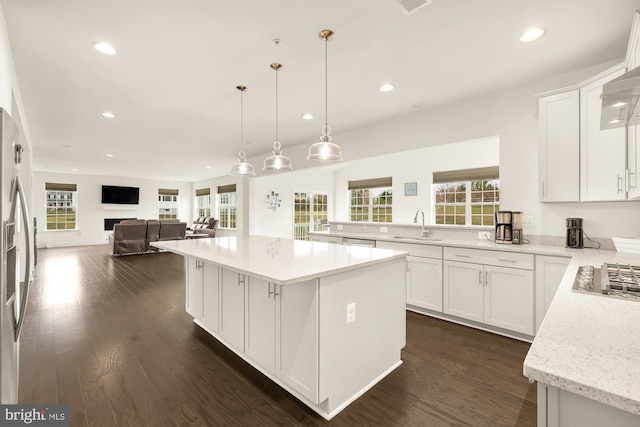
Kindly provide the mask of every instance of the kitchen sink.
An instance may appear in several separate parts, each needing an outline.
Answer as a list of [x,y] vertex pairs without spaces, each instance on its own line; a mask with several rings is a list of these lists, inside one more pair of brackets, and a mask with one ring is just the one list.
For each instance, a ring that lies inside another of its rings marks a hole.
[[435,242],[445,240],[443,239],[439,239],[428,237],[421,237],[401,236],[392,236],[393,239],[415,240],[418,241],[433,241]]

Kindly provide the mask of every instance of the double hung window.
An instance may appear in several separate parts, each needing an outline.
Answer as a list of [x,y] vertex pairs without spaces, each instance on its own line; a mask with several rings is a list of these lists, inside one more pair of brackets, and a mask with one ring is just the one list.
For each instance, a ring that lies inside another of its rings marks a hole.
[[73,230],[77,229],[77,184],[55,183],[45,183],[46,224],[46,230]]
[[237,210],[236,203],[237,199],[236,184],[230,184],[232,185],[218,186],[217,203],[219,223],[218,228],[229,229],[237,229]]
[[349,181],[348,187],[349,191],[349,217],[351,222],[379,222],[388,223],[392,222],[392,199],[393,193],[391,176],[385,178],[381,178],[353,181]]
[[179,196],[178,193],[179,193],[178,189],[158,189],[158,203],[159,219],[178,219]]

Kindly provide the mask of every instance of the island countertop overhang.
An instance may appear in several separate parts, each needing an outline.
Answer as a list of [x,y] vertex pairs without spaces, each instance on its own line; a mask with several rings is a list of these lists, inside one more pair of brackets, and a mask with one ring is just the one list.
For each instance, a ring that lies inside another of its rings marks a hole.
[[288,285],[304,281],[406,257],[407,252],[354,246],[344,246],[328,243],[304,241],[283,238],[263,236],[252,236],[240,237],[231,236],[203,239],[194,239],[159,242],[151,242],[152,246],[178,254],[221,266],[236,272],[259,278],[280,285]]

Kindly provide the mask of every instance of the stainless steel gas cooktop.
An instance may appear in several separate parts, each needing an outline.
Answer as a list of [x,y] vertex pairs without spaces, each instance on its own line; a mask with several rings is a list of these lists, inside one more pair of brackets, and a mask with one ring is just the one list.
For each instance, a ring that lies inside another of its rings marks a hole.
[[573,287],[574,291],[633,300],[640,301],[640,267],[636,266],[621,264],[614,264],[604,263],[599,269],[591,265],[580,266]]

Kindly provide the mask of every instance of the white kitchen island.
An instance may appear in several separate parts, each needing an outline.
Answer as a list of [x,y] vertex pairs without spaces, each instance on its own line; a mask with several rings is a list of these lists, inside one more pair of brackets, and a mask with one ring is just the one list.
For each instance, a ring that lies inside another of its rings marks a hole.
[[186,261],[186,309],[194,318],[194,322],[246,361],[326,419],[330,419],[401,364],[401,349],[405,346],[406,336],[405,312],[407,269],[406,252],[259,236],[249,236],[157,242],[151,245],[184,256]]

